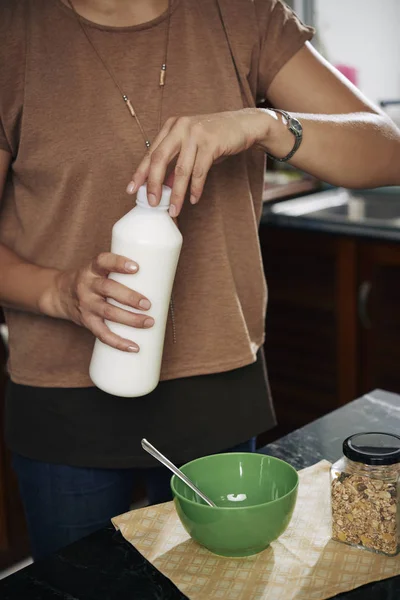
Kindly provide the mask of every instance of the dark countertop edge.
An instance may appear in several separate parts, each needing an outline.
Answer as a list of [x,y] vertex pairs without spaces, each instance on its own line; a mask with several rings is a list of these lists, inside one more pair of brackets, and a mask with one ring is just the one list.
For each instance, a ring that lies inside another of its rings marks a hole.
[[364,224],[356,224],[354,223],[348,224],[320,219],[312,219],[302,216],[276,215],[264,209],[261,219],[260,225],[278,228],[282,227],[306,231],[321,232],[350,237],[357,237],[377,241],[381,240],[388,241],[400,242],[400,229],[375,227]]
[[[298,470],[304,469],[322,460],[327,460],[333,464],[342,454],[342,444],[345,438],[355,433],[370,431],[385,431],[389,433],[398,433],[400,418],[400,395],[377,388],[346,404],[342,405],[304,426],[274,441],[259,449],[259,453],[275,456],[287,461]],[[361,411],[362,419],[358,417]]]

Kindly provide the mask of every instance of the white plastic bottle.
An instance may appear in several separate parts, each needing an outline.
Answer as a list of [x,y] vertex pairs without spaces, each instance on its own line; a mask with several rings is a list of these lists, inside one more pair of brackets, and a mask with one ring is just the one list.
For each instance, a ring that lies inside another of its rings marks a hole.
[[[165,333],[173,284],[182,244],[182,236],[168,212],[170,201],[171,189],[163,185],[161,203],[156,207],[151,207],[148,202],[146,185],[138,190],[136,206],[115,224],[112,231],[111,251],[135,261],[139,266],[139,271],[135,274],[125,274],[111,273],[109,277],[142,294],[151,301],[151,308],[147,313],[155,319],[155,325],[149,329],[140,329],[117,323],[106,321],[107,326],[119,336],[135,342],[141,347],[138,353],[125,352],[106,345],[99,340],[96,340],[90,366],[90,376],[94,384],[101,389],[113,395],[125,397],[136,397],[148,394],[156,387],[159,381]],[[121,307],[136,313],[141,311],[125,306]],[[122,306],[110,298],[111,303]]]

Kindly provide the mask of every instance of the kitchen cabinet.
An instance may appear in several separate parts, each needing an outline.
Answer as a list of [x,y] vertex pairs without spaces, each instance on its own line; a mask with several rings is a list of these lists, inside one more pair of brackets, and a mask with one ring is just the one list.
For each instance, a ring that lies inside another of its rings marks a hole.
[[391,391],[400,392],[400,244],[391,244],[361,243],[358,249],[358,279],[359,347],[358,384],[359,389],[364,392],[369,389],[380,388],[387,389]]
[[265,225],[261,225],[260,236],[264,265],[269,291],[265,346],[270,382],[279,424],[273,435],[281,436],[323,415],[371,389],[381,388],[400,393],[400,244],[368,240],[361,238]]

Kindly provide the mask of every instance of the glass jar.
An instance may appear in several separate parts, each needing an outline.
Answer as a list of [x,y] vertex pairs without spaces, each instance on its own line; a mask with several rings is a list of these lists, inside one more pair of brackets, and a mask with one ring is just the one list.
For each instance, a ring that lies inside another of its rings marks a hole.
[[343,441],[343,457],[331,467],[332,538],[337,541],[393,557],[400,551],[400,436],[390,434],[373,432],[356,434]]

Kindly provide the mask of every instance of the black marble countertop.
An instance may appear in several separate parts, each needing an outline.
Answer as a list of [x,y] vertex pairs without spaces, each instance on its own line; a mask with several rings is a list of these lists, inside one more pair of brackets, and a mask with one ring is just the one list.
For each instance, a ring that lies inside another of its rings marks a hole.
[[[374,190],[358,190],[354,192],[337,188],[323,186],[321,190],[317,190],[313,193],[285,200],[264,203],[261,221],[262,226],[289,228],[376,240],[400,242],[400,187],[396,186]],[[329,209],[323,207],[329,196],[338,196],[348,195],[348,201],[343,205],[334,206]],[[315,201],[314,213],[307,212]],[[318,200],[323,202],[318,208]]]
[[[0,581],[0,600],[182,600],[186,598],[175,586],[147,562],[111,525],[67,547],[48,559],[36,563]],[[341,445],[344,438],[354,433],[374,430],[398,433],[400,429],[400,396],[376,390],[314,422],[265,447],[261,452],[286,460],[298,469],[309,466],[322,459],[334,461],[341,456]],[[351,592],[335,596],[336,600],[398,600],[400,596],[400,576],[358,588]]]

